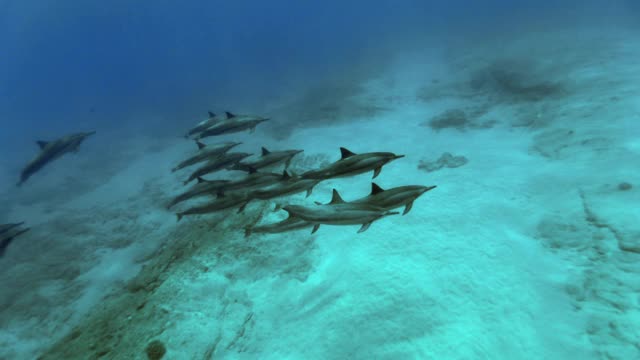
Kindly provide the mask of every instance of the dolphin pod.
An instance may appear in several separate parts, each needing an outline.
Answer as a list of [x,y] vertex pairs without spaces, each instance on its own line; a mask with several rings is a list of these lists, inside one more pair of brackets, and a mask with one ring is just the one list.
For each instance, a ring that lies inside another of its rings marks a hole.
[[[179,164],[173,171],[207,160],[205,165],[191,174],[188,181],[198,178],[198,183],[172,200],[167,207],[172,207],[178,203],[203,197],[210,198],[202,203],[177,213],[179,221],[184,215],[202,215],[237,208],[239,213],[244,211],[247,205],[254,200],[268,201],[305,192],[308,198],[317,184],[330,179],[351,177],[371,172],[374,179],[380,175],[383,167],[405,156],[389,152],[370,152],[356,153],[344,147],[340,148],[340,159],[326,166],[309,170],[299,175],[288,172],[291,161],[304,150],[272,150],[262,147],[260,156],[252,160],[244,153],[227,153],[233,143],[203,144],[202,139],[210,137],[231,134],[246,130],[253,132],[258,124],[269,119],[265,117],[233,114],[225,111],[225,118],[221,120],[211,114],[210,120],[202,121],[188,132],[196,138],[199,149],[220,149],[213,155],[195,155]],[[276,206],[276,210],[283,209],[289,216],[282,221],[270,224],[246,226],[244,233],[247,237],[253,234],[274,234],[309,228],[313,234],[323,225],[360,225],[358,233],[364,232],[375,222],[392,215],[400,214],[396,209],[404,207],[402,215],[409,213],[416,199],[437,186],[408,185],[385,189],[372,182],[369,196],[346,202],[335,188],[331,201],[325,204],[317,202],[306,206],[288,204]],[[219,170],[244,172],[244,176],[237,180],[204,180],[203,176]],[[264,171],[282,166],[282,174]],[[232,154],[244,154],[243,158],[235,157],[225,162]]]

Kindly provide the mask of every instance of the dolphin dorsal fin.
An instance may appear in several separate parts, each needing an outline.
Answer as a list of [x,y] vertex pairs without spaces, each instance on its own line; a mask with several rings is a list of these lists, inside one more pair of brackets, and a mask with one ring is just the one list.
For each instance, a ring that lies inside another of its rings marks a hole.
[[208,110],[208,115],[210,119],[215,117],[216,116],[213,112],[209,111]]
[[230,112],[226,111],[225,114],[227,119],[230,119],[236,117],[236,115]]
[[198,140],[195,140],[196,143],[198,147],[198,149],[202,149],[206,147],[206,144],[203,143]]
[[264,147],[262,147],[262,156],[268,155],[270,152],[269,150]]
[[284,169],[282,176],[282,178],[286,180],[291,178],[290,174],[285,170]]
[[50,142],[46,141],[38,140],[40,141],[36,141],[37,145],[42,149]]
[[206,181],[201,177],[197,177],[197,183],[201,183]]
[[251,174],[257,173],[257,169],[256,168],[252,166],[248,166],[248,173]]
[[371,195],[375,195],[379,193],[384,192],[384,189],[383,189],[375,183],[372,183]]
[[339,193],[336,189],[333,189],[332,198],[329,204],[341,204],[345,202],[342,198]]
[[356,154],[347,149],[343,147],[340,148],[341,154],[341,158],[344,159],[349,157],[352,156],[356,155]]

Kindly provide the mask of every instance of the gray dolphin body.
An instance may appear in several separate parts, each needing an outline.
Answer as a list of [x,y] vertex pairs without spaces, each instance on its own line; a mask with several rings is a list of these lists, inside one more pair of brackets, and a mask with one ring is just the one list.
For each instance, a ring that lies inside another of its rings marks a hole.
[[252,197],[256,199],[265,200],[273,199],[278,197],[291,195],[306,191],[306,197],[310,196],[315,186],[323,180],[315,179],[304,179],[296,176],[292,177],[285,176],[283,181],[277,183],[272,186],[252,192]]
[[240,145],[240,142],[229,142],[207,145],[204,144],[198,141],[196,141],[199,151],[197,154],[183,161],[171,170],[174,172],[183,168],[214,158],[219,155],[223,154],[227,152],[236,146]]
[[388,210],[392,210],[405,205],[405,208],[402,214],[403,215],[407,214],[411,209],[414,201],[423,194],[437,187],[435,186],[417,186],[419,185],[402,186],[385,190],[380,187],[376,184],[372,182],[372,190],[369,196],[348,202],[354,204],[369,204]]
[[185,138],[189,138],[190,136],[195,135],[205,130],[210,127],[211,127],[224,120],[224,118],[216,115],[210,111],[208,113],[208,118],[200,122],[196,126],[189,130],[185,136]]
[[203,180],[202,178],[198,178],[198,183],[193,186],[187,191],[181,194],[176,197],[167,205],[167,210],[179,203],[199,196],[204,195],[210,194],[211,195],[216,194],[222,190],[225,184],[229,183],[229,180]]
[[190,176],[184,183],[185,185],[193,180],[203,176],[207,174],[215,172],[224,169],[228,168],[235,164],[241,160],[251,155],[247,153],[241,153],[225,153],[217,157],[210,160],[202,166],[193,172]]
[[257,125],[270,119],[249,115],[235,115],[227,112],[227,119],[222,121],[215,125],[201,132],[197,137],[198,140],[206,137],[223,135],[240,132],[247,130],[254,131]]
[[313,224],[312,234],[316,232],[321,224],[334,225],[362,225],[358,232],[359,233],[366,231],[374,221],[387,216],[399,214],[398,212],[391,212],[375,206],[367,204],[353,204],[344,202],[340,197],[334,188],[334,195],[331,202],[326,205],[318,205],[315,207],[308,207],[296,205],[288,205],[281,208],[288,212],[289,216],[293,218],[299,218]]
[[77,152],[81,143],[89,136],[95,134],[95,131],[89,132],[77,133],[65,136],[59,139],[52,141],[36,141],[40,148],[40,153],[30,162],[26,166],[22,171],[20,179],[16,186],[21,186],[27,179],[40,170],[46,165],[59,158],[65,154],[71,152]]
[[194,207],[176,214],[179,222],[185,214],[186,215],[207,214],[239,206],[238,212],[242,212],[251,199],[247,193],[233,193],[229,194],[219,194],[215,200],[205,205]]
[[255,172],[255,171],[242,178],[238,180],[230,181],[222,187],[222,191],[228,191],[241,190],[246,191],[253,189],[267,186],[279,183],[279,182],[288,179],[288,174],[284,173],[284,174],[261,172]]
[[253,234],[273,234],[280,233],[302,229],[309,228],[315,225],[299,218],[291,218],[291,217],[276,223],[268,224],[257,226],[249,226],[245,227],[245,237],[248,237]]
[[272,167],[281,163],[284,163],[284,170],[287,170],[293,157],[298,154],[303,152],[303,150],[268,151],[264,146],[262,149],[262,154],[260,158],[254,161],[248,162],[240,162],[233,167],[234,170],[250,171],[252,169],[260,170],[261,169]]
[[7,225],[0,225],[0,229],[1,228],[7,229],[4,232],[0,233],[0,257],[3,257],[8,247],[13,240],[17,237],[21,235],[30,230],[30,228],[22,228],[18,227],[22,224],[9,224]]
[[323,168],[306,172],[301,175],[303,178],[314,179],[327,179],[351,176],[371,171],[373,171],[373,178],[376,178],[384,165],[396,159],[404,157],[404,155],[399,155],[389,152],[376,152],[356,154],[341,146],[341,159]]

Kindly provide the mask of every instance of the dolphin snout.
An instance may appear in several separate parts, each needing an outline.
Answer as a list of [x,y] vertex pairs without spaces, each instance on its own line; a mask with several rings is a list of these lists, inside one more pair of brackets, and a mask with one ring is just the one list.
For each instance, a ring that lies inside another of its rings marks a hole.
[[426,186],[424,187],[422,192],[420,193],[425,193],[436,188],[437,186],[435,185],[433,186]]

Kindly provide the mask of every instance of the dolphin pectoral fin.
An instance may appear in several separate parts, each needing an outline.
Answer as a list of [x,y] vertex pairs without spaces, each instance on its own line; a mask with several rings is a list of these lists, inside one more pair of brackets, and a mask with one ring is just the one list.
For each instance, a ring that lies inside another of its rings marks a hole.
[[265,148],[267,147],[262,147],[261,150],[261,156],[264,156],[269,154],[271,152],[267,149]]
[[281,209],[282,209],[283,205],[280,203],[276,203],[274,207],[274,210],[273,211],[275,212]]
[[40,149],[42,149],[50,142],[40,140],[38,141],[36,141],[36,142]]
[[251,134],[255,133],[256,127],[254,127],[256,126],[252,127],[249,129],[249,133]]
[[311,195],[313,191],[313,187],[312,187],[308,189],[307,189],[305,198],[308,198],[310,195],[311,197]]
[[206,144],[205,144],[200,141],[196,139],[195,141],[197,146],[198,146],[198,149],[202,149],[206,147]]
[[311,234],[314,234],[319,229],[320,225],[321,224],[315,224],[313,227]]
[[250,201],[246,201],[246,202],[242,204],[239,208],[237,212],[239,214],[243,212],[249,202]]
[[249,237],[252,233],[252,227],[250,226],[246,226],[244,230],[244,236],[245,238]]
[[358,229],[357,233],[361,233],[365,231],[370,227],[371,223],[370,221],[369,223],[367,223],[363,224],[359,230]]
[[181,220],[184,215],[181,213],[177,213],[176,216],[177,216],[177,220],[178,222],[181,221]]
[[380,173],[382,169],[382,167],[378,167],[374,169],[373,177],[371,178],[375,179]]
[[407,203],[403,212],[402,215],[406,215],[412,208],[413,202],[412,200],[411,202]]

